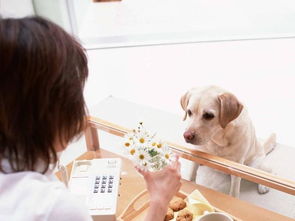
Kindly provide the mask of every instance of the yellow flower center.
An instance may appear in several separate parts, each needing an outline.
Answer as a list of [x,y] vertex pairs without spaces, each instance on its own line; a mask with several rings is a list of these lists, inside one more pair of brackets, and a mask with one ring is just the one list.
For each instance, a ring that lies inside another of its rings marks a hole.
[[165,158],[168,159],[170,158],[170,155],[169,154],[165,154]]
[[143,160],[145,158],[143,154],[140,154],[139,157],[140,160]]
[[156,146],[156,143],[154,142],[153,141],[152,146]]
[[141,138],[139,139],[140,143],[144,143],[145,141],[145,139],[143,138]]
[[157,144],[157,147],[160,148],[162,147],[162,144]]
[[135,149],[131,149],[130,152],[131,155],[134,155],[135,151]]
[[131,146],[130,145],[130,143],[126,142],[125,145],[127,147]]

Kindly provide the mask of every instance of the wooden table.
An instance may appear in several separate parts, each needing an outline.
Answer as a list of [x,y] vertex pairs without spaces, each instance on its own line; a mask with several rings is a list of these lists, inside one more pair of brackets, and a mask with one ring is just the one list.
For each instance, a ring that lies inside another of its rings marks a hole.
[[[94,157],[113,157],[118,155],[116,155],[100,149],[101,147],[108,148],[114,152],[119,153],[119,148],[116,148],[117,144],[113,145],[105,144],[101,146],[99,136],[102,131],[116,136],[123,137],[126,133],[130,132],[136,123],[138,123],[137,115],[141,116],[145,113],[144,122],[151,126],[150,130],[159,132],[159,137],[166,141],[171,150],[182,158],[198,164],[204,165],[230,175],[238,176],[246,180],[264,185],[281,192],[290,194],[291,196],[295,196],[295,182],[292,177],[288,179],[250,167],[193,149],[187,147],[185,143],[180,142],[184,140],[181,135],[181,140],[176,138],[183,133],[179,124],[173,124],[175,118],[158,110],[151,110],[147,107],[116,99],[112,97],[109,97],[92,108],[88,117],[88,126],[85,132],[86,143],[88,151],[96,151]],[[191,182],[183,180],[182,192],[191,193],[196,188],[200,190],[203,194],[214,206],[231,214],[243,220],[256,221],[262,221],[266,220],[273,221],[277,221],[294,220],[259,207],[252,204],[209,189]],[[144,187],[143,179],[136,173],[131,162],[125,159],[123,163],[122,187],[120,193],[118,216],[125,208]],[[294,204],[287,204],[283,198],[278,197],[273,199],[279,201],[275,203],[281,208],[283,203],[288,208]],[[258,202],[254,201],[260,205],[264,205],[263,201]],[[187,174],[183,174],[187,179],[191,179]],[[83,156],[86,160],[89,153],[87,153]],[[272,206],[267,208],[273,208]]]
[[[181,191],[182,191],[188,194],[197,189],[204,195],[213,206],[227,212],[240,219],[244,221],[290,221],[295,219],[289,218],[257,206],[248,203],[221,193],[212,190],[207,188],[185,180],[182,180],[182,184]],[[145,189],[145,183],[143,179],[136,171],[131,161],[126,158],[103,149],[100,149],[96,151],[89,151],[85,153],[78,158],[79,160],[86,159],[88,160],[98,158],[109,158],[118,157],[122,159],[122,168],[121,179],[122,177],[119,193],[118,203],[117,216],[121,215],[121,214],[129,203],[133,200],[136,195]],[[68,174],[71,170],[72,163],[67,166]],[[57,172],[57,177],[61,180],[61,174]]]

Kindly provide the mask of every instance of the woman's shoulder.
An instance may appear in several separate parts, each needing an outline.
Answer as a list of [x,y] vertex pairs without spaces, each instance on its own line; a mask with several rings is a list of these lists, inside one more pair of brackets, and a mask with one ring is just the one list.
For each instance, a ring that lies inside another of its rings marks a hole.
[[[1,202],[5,202],[6,214],[11,214],[10,220],[18,220],[18,216],[27,217],[29,218],[26,220],[53,220],[57,221],[62,220],[82,221],[91,219],[86,208],[85,207],[84,202],[80,202],[76,197],[69,192],[65,185],[55,178],[54,175],[48,176],[35,172],[20,172],[22,173],[2,174],[0,176],[0,189],[5,190],[0,192],[0,205],[1,206]],[[10,213],[10,211],[19,211],[16,213]],[[3,201],[1,199],[7,199]]]
[[39,194],[43,192],[48,192],[49,190],[53,191],[57,191],[66,190],[65,185],[56,178],[53,174],[47,175],[42,174],[38,172],[28,171],[24,171],[26,172],[20,172],[8,173],[6,174],[0,173],[0,188],[6,190],[6,192],[14,192],[14,190],[17,190],[25,192],[29,194],[32,192],[37,194],[38,193]]
[[48,217],[48,221],[54,220],[55,221],[71,220],[72,221],[88,221],[92,220],[86,208],[84,200],[82,200],[73,195],[69,192],[69,191],[65,190],[60,193],[55,202],[53,205]]

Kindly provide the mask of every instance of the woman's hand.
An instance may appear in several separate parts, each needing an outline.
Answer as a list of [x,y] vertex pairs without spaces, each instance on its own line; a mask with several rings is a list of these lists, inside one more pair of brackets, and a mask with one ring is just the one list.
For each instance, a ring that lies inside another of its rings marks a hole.
[[147,216],[145,220],[148,221],[152,220],[155,221],[163,221],[166,213],[169,202],[172,198],[179,190],[181,186],[180,179],[181,178],[180,173],[180,164],[177,157],[175,161],[169,166],[160,171],[156,172],[151,172],[147,171],[137,168],[138,172],[142,174],[146,182],[147,187],[150,197],[150,208]]

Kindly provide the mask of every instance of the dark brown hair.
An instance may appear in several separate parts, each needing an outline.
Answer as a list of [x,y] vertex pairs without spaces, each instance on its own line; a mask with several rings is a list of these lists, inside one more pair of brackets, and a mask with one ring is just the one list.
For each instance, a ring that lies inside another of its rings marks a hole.
[[13,172],[30,170],[35,172],[40,162],[45,165],[41,172],[45,173],[51,163],[56,164],[57,160],[55,146],[58,141],[65,145],[82,132],[85,126],[86,109],[83,94],[84,83],[88,75],[87,60],[84,50],[78,42],[61,28],[48,20],[38,17],[30,17],[19,19],[0,19],[0,171],[7,172],[1,164],[2,160],[7,159]]

